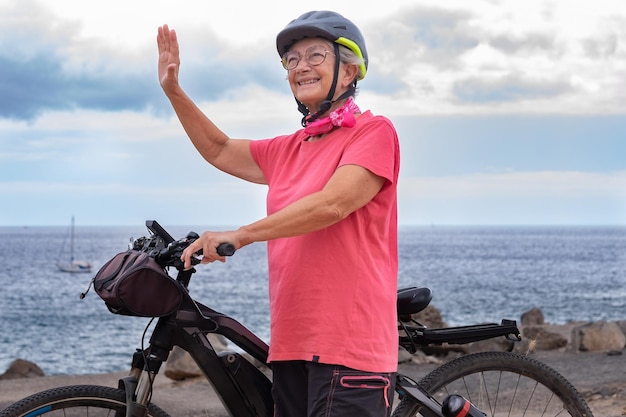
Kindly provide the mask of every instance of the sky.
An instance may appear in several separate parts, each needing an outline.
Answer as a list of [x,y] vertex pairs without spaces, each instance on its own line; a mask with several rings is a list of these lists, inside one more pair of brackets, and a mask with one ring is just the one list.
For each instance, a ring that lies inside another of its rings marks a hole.
[[212,2],[207,0],[159,1],[0,0],[0,226],[67,225],[73,214],[78,225],[139,225],[152,218],[165,225],[244,225],[265,216],[265,186],[248,184],[216,171],[199,156],[184,133],[158,83],[156,39],[157,26],[167,23],[177,31],[181,49],[181,85],[197,104],[225,133],[234,138],[262,139],[298,130],[300,118],[275,48],[275,35],[290,21],[311,8],[335,10],[354,21],[364,34],[370,59],[367,77],[359,83],[358,106],[391,119],[398,131],[402,155],[398,197],[400,225],[626,225],[626,7],[621,0],[524,1],[470,0],[318,1],[310,4],[285,0]]

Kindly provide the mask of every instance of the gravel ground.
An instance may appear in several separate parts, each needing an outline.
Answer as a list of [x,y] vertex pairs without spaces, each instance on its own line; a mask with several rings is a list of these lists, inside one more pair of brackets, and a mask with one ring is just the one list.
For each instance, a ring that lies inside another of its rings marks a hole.
[[[626,351],[610,352],[577,353],[562,351],[545,351],[532,354],[535,358],[551,366],[572,382],[587,400],[595,416],[611,417],[622,416],[626,405]],[[208,382],[198,379],[176,382],[161,375],[156,384],[153,397],[153,401],[174,416],[181,417],[203,416],[208,417],[226,417],[227,414]],[[96,375],[54,376],[0,381],[0,408],[4,408],[11,403],[29,395],[43,390],[64,385],[87,384],[117,386],[117,381],[124,373]],[[434,369],[434,364],[417,365],[413,364],[402,364],[399,371],[417,379]]]

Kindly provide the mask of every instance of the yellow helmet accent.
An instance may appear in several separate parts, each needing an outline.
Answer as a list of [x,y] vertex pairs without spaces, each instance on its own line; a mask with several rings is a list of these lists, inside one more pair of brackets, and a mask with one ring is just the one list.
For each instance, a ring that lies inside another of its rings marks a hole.
[[362,80],[365,76],[367,71],[363,55],[359,46],[353,41],[344,37],[340,37],[335,40],[335,42],[346,47],[356,54],[355,55],[363,61],[359,65],[359,73],[358,80]]

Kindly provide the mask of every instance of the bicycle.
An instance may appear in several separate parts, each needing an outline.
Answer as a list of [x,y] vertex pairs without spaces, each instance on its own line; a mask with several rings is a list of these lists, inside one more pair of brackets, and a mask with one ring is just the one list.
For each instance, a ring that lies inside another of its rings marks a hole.
[[[169,417],[168,413],[150,401],[155,378],[174,346],[179,346],[191,355],[220,398],[227,412],[235,417],[272,416],[271,378],[241,354],[233,351],[215,352],[206,335],[210,333],[221,334],[262,364],[267,362],[268,345],[237,321],[194,300],[188,292],[188,285],[195,269],[184,270],[180,257],[184,249],[199,236],[194,231],[177,241],[155,221],[146,221],[150,236],[134,240],[133,249],[147,252],[163,266],[177,269],[176,282],[184,292],[184,300],[176,312],[158,318],[147,348],[139,349],[133,354],[130,375],[119,380],[118,387],[79,385],[55,388],[40,392],[18,401],[0,412],[0,417],[70,416]],[[405,375],[397,374],[394,417],[423,416],[428,417],[459,416],[557,416],[592,417],[592,413],[578,391],[557,371],[530,357],[510,352],[482,352],[462,356],[438,367],[418,382]],[[463,344],[502,336],[511,341],[520,341],[521,337],[515,321],[434,329],[429,329],[412,319],[412,315],[427,307],[433,297],[429,288],[409,287],[398,291],[399,345],[413,354],[420,348],[445,344]],[[233,255],[232,245],[222,244],[218,249],[223,256]]]

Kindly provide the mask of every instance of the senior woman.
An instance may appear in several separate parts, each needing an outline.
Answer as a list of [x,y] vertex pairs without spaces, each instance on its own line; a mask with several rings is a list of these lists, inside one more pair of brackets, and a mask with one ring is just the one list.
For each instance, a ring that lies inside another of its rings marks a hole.
[[203,249],[202,263],[226,260],[216,253],[216,247],[223,242],[230,242],[237,248],[256,242],[267,242],[268,250],[271,342],[268,361],[273,372],[273,392],[276,416],[384,416],[390,414],[397,359],[396,289],[397,285],[397,184],[399,168],[399,149],[396,131],[388,119],[359,109],[354,100],[357,82],[366,76],[368,57],[361,31],[349,20],[331,11],[311,11],[290,22],[277,36],[277,48],[302,117],[303,128],[293,133],[262,140],[231,139],[206,117],[185,93],[178,82],[180,60],[176,33],[165,25],[158,32],[160,82],[184,129],[199,153],[214,167],[244,180],[267,186],[267,217],[230,231],[207,231],[182,254],[187,267],[193,253]]

